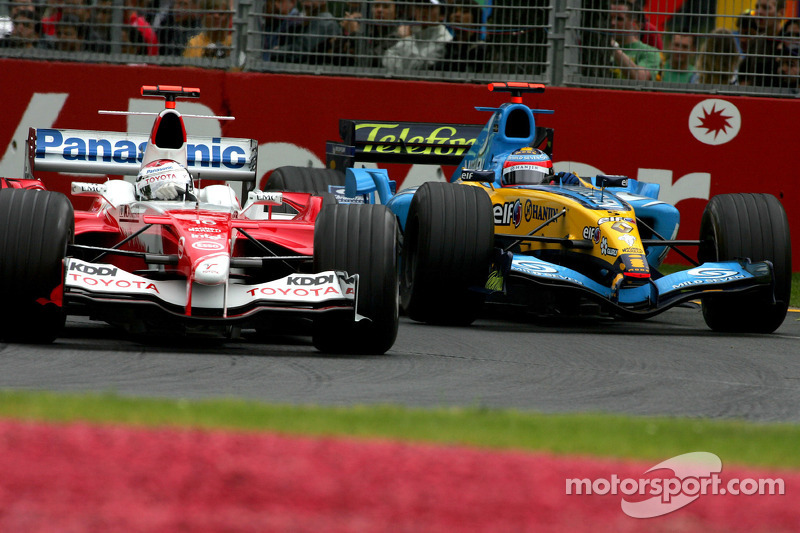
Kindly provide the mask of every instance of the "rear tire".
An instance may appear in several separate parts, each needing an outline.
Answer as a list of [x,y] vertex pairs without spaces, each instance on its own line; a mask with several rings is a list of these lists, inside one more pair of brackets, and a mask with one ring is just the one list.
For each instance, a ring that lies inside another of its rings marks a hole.
[[[323,205],[337,203],[335,195],[329,191],[329,185],[344,185],[345,176],[341,173],[332,169],[322,168],[300,167],[284,166],[274,170],[270,176],[264,188],[265,191],[277,191],[309,193],[314,195],[323,197]],[[287,205],[272,208],[275,213],[294,213],[294,209]]]
[[333,315],[320,317],[314,322],[313,343],[320,351],[334,353],[383,354],[391,348],[396,338],[399,319],[398,294],[398,242],[399,228],[396,218],[389,209],[381,205],[325,205],[317,218],[314,237],[314,271],[340,270],[359,275],[357,312],[369,319],[354,323],[352,316]]
[[321,193],[329,193],[329,185],[344,186],[346,177],[340,172],[331,169],[323,168],[299,167],[284,166],[274,170],[270,176],[264,188],[267,191],[276,191],[299,192],[316,194]]
[[786,317],[791,291],[792,262],[789,224],[783,207],[777,198],[768,194],[741,193],[719,195],[711,198],[702,216],[700,230],[700,239],[703,243],[698,252],[700,263],[748,258],[753,261],[771,261],[774,268],[774,302],[771,294],[765,291],[736,294],[721,294],[704,298],[702,307],[705,321],[713,331],[771,333],[781,325]]
[[74,233],[74,212],[71,204],[65,195],[55,192],[18,189],[2,189],[0,193],[0,290],[3,300],[0,309],[0,338],[13,342],[48,343],[56,339],[63,328],[65,320],[62,304],[64,273],[63,262]]
[[491,202],[488,195],[478,187],[438,182],[426,182],[415,193],[411,203],[405,231],[400,284],[402,306],[410,318],[417,321],[441,324],[469,325],[477,316],[485,297],[480,293],[469,289],[473,286],[484,286],[489,272],[494,239],[494,225]]

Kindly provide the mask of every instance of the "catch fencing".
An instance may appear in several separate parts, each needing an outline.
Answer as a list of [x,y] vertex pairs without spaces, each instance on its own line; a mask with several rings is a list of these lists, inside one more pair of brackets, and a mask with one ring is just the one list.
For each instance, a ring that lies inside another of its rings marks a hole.
[[[143,0],[59,0],[43,5],[16,0],[0,7],[0,57],[83,62],[193,66],[229,70],[479,83],[501,80],[539,82],[554,86],[786,97],[798,96],[800,25],[785,10],[767,14],[751,8],[751,1],[650,2],[673,10],[647,10],[641,0],[456,0],[435,5],[413,1],[328,2],[328,15],[313,14],[301,5],[289,15],[274,14],[274,0],[171,0],[169,7],[157,8]],[[619,47],[625,54],[630,30],[620,29],[618,1],[624,3],[624,11],[639,24],[636,39],[655,46],[658,65],[645,80],[629,79],[634,68],[620,60]],[[689,61],[675,68],[670,46],[674,41],[687,42]],[[378,4],[392,4],[393,18],[385,14]],[[207,39],[189,39],[205,31]],[[716,4],[724,4],[728,12],[719,12]],[[431,18],[440,19],[441,24],[423,22]]]

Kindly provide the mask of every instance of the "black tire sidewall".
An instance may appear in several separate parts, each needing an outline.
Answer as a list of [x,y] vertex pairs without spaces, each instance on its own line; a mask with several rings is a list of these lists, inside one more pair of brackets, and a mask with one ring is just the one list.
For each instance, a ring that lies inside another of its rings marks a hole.
[[62,307],[51,300],[54,290],[63,284],[64,277],[63,266],[67,246],[72,240],[74,233],[74,212],[71,204],[65,195],[50,191],[15,189],[0,190],[0,257],[4,258],[0,264],[0,292],[3,296],[3,304],[0,310],[0,336],[22,342],[51,342],[58,334],[63,326],[65,316]]
[[340,270],[359,275],[358,302],[358,313],[370,319],[355,324],[351,316],[339,320],[322,317],[314,323],[314,344],[323,351],[380,354],[391,348],[396,338],[399,319],[398,296],[398,244],[399,226],[393,213],[383,205],[365,204],[334,204],[323,207],[317,219],[314,238],[314,271]]
[[792,269],[791,244],[788,221],[785,211],[779,200],[774,195],[754,193],[739,193],[713,196],[702,215],[700,227],[701,246],[698,252],[700,263],[748,258],[753,261],[770,261],[773,265],[775,303],[771,294],[758,293],[728,294],[714,295],[703,299],[703,315],[710,328],[721,331],[769,333],[778,328],[785,318],[790,298]]
[[400,283],[402,305],[409,317],[419,321],[446,324],[468,324],[475,320],[482,298],[479,293],[471,291],[470,287],[486,283],[494,240],[494,225],[491,202],[488,195],[478,187],[440,182],[425,182],[415,193],[410,206],[404,236]]
[[330,192],[328,186],[344,186],[346,177],[340,172],[332,169],[307,167],[284,166],[278,168],[273,171],[264,187],[264,191],[277,191],[300,192],[315,194]]

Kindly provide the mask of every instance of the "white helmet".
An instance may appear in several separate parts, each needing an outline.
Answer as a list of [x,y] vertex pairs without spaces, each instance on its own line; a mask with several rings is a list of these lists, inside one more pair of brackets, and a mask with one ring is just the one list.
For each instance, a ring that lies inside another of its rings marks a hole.
[[135,195],[137,200],[185,200],[194,198],[192,178],[187,169],[180,164],[172,160],[160,159],[151,162],[141,168],[136,178]]

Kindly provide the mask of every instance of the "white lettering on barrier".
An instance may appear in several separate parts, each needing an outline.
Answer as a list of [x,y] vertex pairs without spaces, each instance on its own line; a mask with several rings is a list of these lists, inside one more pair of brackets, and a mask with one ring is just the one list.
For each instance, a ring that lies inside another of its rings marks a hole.
[[70,93],[34,93],[12,136],[11,141],[0,161],[0,176],[13,177],[21,176],[24,167],[26,154],[25,147],[30,125],[35,125],[47,128],[52,127]]
[[689,173],[679,178],[673,182],[673,172],[669,170],[642,168],[638,168],[637,180],[660,185],[659,200],[675,205],[682,200],[694,198],[708,200],[710,195],[711,174],[702,172]]

